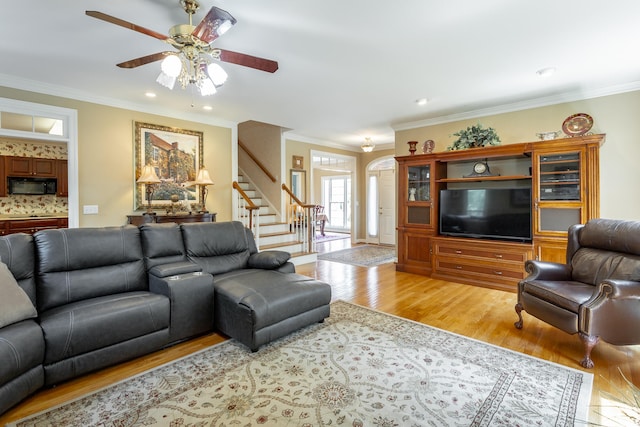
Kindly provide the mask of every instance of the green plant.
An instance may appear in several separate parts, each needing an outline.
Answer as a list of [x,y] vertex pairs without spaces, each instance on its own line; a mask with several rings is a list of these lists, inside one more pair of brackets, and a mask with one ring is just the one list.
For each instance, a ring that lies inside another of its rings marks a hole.
[[453,136],[457,136],[459,138],[454,141],[452,145],[447,148],[448,151],[479,147],[483,147],[487,145],[499,145],[501,141],[494,129],[490,127],[485,129],[479,123],[476,125],[470,126],[453,134]]

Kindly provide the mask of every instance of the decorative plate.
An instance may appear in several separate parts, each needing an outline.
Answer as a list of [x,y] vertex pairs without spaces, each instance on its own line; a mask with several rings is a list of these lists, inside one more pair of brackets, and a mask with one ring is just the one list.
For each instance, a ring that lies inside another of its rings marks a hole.
[[426,140],[423,144],[422,148],[422,152],[425,154],[429,154],[432,153],[435,146],[435,142],[432,140]]
[[593,121],[592,117],[587,114],[583,113],[579,113],[570,116],[566,118],[562,125],[562,129],[564,133],[571,137],[584,135],[586,133],[591,129],[593,125]]

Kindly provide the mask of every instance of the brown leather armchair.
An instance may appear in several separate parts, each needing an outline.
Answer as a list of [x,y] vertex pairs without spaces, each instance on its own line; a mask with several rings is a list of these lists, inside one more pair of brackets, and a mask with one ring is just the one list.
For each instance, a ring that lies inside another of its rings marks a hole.
[[594,364],[591,358],[591,352],[600,339],[614,345],[640,344],[640,221],[629,221],[605,219],[594,219],[583,225],[572,225],[568,231],[567,264],[531,260],[525,263],[525,268],[529,275],[518,284],[518,300],[515,309],[519,319],[514,325],[520,330],[523,326],[522,310],[570,334],[578,333],[583,343],[585,354],[580,364],[586,368],[592,368]]

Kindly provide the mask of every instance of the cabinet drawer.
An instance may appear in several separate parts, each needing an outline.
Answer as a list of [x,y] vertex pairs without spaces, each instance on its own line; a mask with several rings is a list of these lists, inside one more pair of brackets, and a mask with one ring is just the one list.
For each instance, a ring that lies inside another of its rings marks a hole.
[[522,252],[506,251],[499,248],[495,249],[480,248],[444,245],[440,244],[436,245],[437,255],[453,255],[461,257],[466,257],[481,258],[493,260],[498,260],[518,262],[524,263],[527,258],[526,253]]
[[525,278],[525,272],[523,266],[516,268],[505,265],[484,265],[464,263],[454,259],[443,259],[445,258],[437,260],[436,270],[439,271],[451,273],[461,273],[497,277],[501,277],[519,280]]

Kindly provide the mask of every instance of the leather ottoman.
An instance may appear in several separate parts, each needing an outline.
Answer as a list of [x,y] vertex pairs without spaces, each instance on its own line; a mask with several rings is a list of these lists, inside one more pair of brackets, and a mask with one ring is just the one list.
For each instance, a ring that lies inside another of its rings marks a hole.
[[308,325],[323,321],[330,313],[331,289],[330,285],[299,274],[251,269],[245,269],[214,276],[215,297],[214,302],[215,324],[221,332],[236,339],[255,351],[262,345]]

